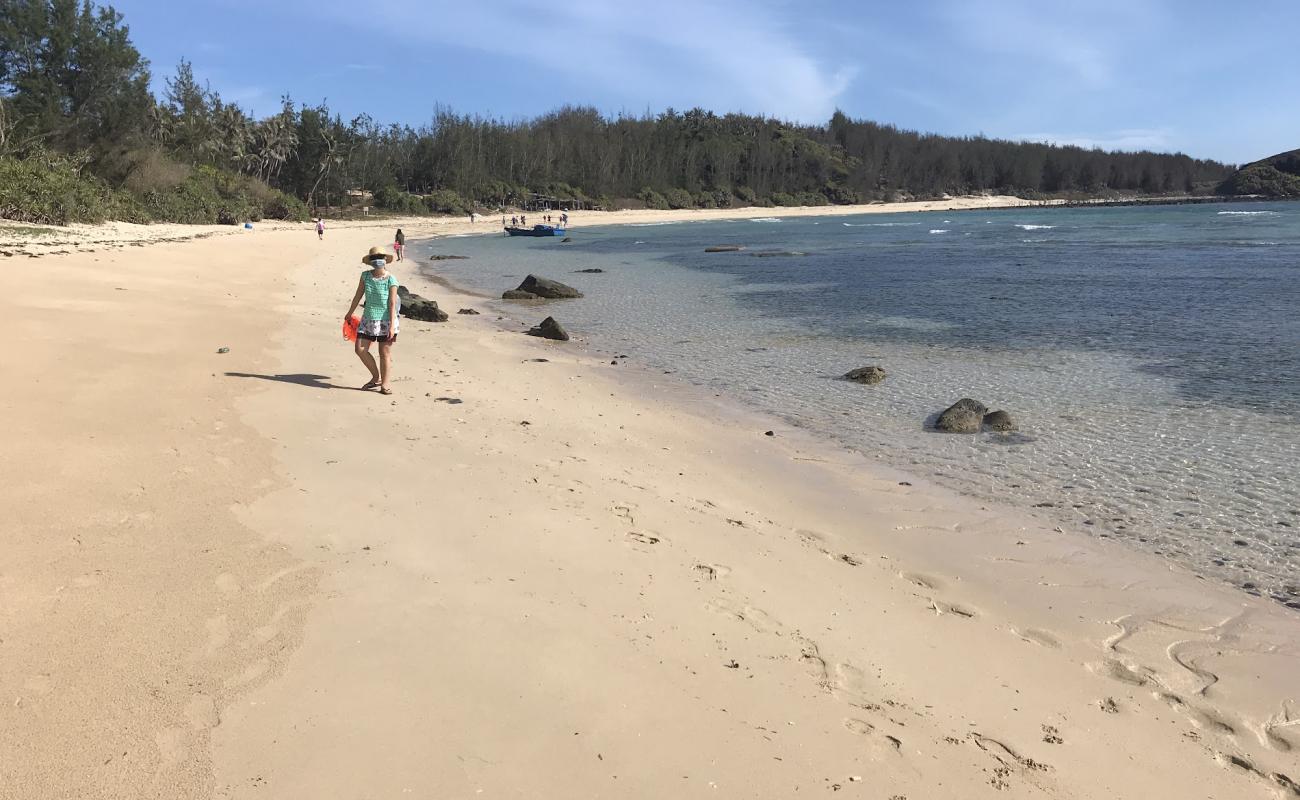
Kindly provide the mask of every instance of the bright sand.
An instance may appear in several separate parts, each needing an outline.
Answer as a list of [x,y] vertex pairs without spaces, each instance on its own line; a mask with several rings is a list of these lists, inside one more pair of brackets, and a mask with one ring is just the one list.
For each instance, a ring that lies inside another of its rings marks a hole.
[[[586,352],[582,342],[545,343],[503,326],[482,299],[453,294],[394,264],[403,281],[453,314],[447,324],[403,322],[392,398],[354,390],[367,376],[338,331],[367,246],[387,243],[393,224],[330,226],[322,244],[308,226],[266,225],[196,241],[6,261],[13,276],[3,368],[6,441],[0,476],[0,798],[785,798],[833,793],[868,798],[1263,798],[1300,796],[1300,660],[1300,616],[1076,531],[1054,532],[1013,511],[982,506],[774,423]],[[408,238],[472,229],[464,222],[405,222]]]

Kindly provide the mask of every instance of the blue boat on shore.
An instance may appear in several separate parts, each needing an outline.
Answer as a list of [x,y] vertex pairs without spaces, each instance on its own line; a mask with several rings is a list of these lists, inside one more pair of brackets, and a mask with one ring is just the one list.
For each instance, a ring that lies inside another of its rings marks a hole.
[[508,235],[513,236],[545,237],[565,235],[565,228],[542,224],[538,224],[530,228],[513,226],[506,226],[505,230]]

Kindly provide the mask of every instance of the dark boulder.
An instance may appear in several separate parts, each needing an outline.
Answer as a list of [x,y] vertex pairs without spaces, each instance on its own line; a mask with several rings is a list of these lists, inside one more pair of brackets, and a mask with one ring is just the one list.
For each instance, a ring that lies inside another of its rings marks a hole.
[[517,288],[517,291],[528,292],[547,299],[563,299],[580,298],[584,295],[574,288],[552,280],[535,276],[530,274],[524,280]]
[[397,291],[398,295],[402,300],[406,300],[407,298],[412,296],[412,294],[408,288],[402,285],[399,285]]
[[466,256],[436,254],[429,257],[430,261],[459,260],[464,260],[470,258]]
[[886,377],[886,373],[884,369],[878,366],[867,366],[854,369],[843,375],[844,379],[855,382],[865,384],[877,384],[884,381]]
[[571,237],[570,237],[565,236],[561,241],[561,243],[569,243],[572,241]]
[[540,296],[531,292],[518,290],[508,290],[502,293],[502,299],[511,300],[537,300],[542,299]]
[[704,253],[737,252],[745,249],[743,245],[721,245],[717,246],[711,246],[704,249]]
[[984,405],[970,398],[964,398],[955,403],[940,414],[935,423],[935,428],[940,431],[952,433],[978,433],[981,429],[984,415],[989,411]]
[[479,312],[472,308],[460,308],[457,313],[461,315],[479,315]]
[[996,410],[986,414],[983,418],[983,426],[991,430],[1002,432],[1010,432],[1018,429],[1012,417],[1006,412],[1002,410]]
[[405,317],[416,320],[434,322],[446,322],[449,318],[448,314],[440,309],[436,301],[425,299],[415,295],[410,295],[400,307],[400,314]]
[[548,317],[537,326],[527,331],[528,335],[560,341],[568,341],[570,337],[563,327],[552,317]]

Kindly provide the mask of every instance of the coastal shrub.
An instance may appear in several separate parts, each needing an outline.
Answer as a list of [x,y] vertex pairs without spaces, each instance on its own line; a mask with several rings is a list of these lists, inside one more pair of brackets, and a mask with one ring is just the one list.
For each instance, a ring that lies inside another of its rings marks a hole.
[[757,195],[755,191],[747,186],[736,186],[732,191],[732,193],[741,206],[752,206],[756,204],[757,199]]
[[770,195],[769,199],[771,204],[784,207],[789,206],[794,206],[801,205],[793,195],[783,192],[775,192]]
[[192,175],[193,169],[170,158],[158,150],[128,152],[121,158],[126,173],[122,183],[123,188],[137,196],[141,196],[149,192],[162,192],[171,191],[185,182]]
[[141,204],[151,220],[192,224],[238,224],[244,221],[259,221],[265,217],[286,220],[301,220],[307,218],[307,209],[302,201],[278,191],[255,179],[206,165],[193,168],[181,182],[167,187],[169,176],[154,165],[149,177],[141,176],[134,178],[138,187],[145,180],[153,181],[154,188],[146,189],[139,196]]
[[839,205],[854,205],[862,203],[862,197],[858,192],[845,186],[837,185],[829,185],[825,188],[824,193],[830,204]]
[[695,203],[690,192],[681,188],[672,188],[662,194],[669,208],[674,209],[680,209],[693,208]]
[[1220,187],[1219,191],[1224,194],[1251,195],[1263,195],[1273,197],[1300,197],[1300,175],[1287,173],[1270,164],[1256,163],[1246,167],[1235,174]]
[[129,221],[146,221],[147,217],[130,197],[113,189],[102,179],[82,171],[85,159],[80,157],[59,155],[37,150],[20,157],[0,155],[0,217],[17,221],[59,225],[102,222],[107,219],[121,219]]
[[442,214],[463,215],[469,214],[473,209],[473,203],[454,191],[447,189],[436,189],[424,198],[429,211]]
[[795,197],[796,205],[803,206],[825,206],[831,203],[824,194],[817,192],[799,192]]
[[374,192],[376,206],[389,211],[400,213],[414,214],[427,213],[429,207],[422,198],[404,191],[389,183]]
[[637,197],[643,202],[648,209],[665,210],[670,207],[668,201],[664,196],[650,188],[646,187],[641,190]]

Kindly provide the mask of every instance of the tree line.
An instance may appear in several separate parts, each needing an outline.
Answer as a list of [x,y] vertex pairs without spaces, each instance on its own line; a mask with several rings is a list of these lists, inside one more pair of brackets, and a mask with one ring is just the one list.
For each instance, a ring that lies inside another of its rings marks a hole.
[[[1034,197],[1119,193],[1178,194],[1211,191],[1233,171],[1227,165],[1177,154],[1125,152],[914,132],[837,113],[825,124],[796,124],[766,116],[715,113],[701,109],[609,117],[590,107],[566,107],[533,119],[513,121],[463,114],[437,106],[424,125],[385,124],[365,114],[345,120],[325,104],[296,104],[286,96],[275,113],[258,119],[195,79],[191,64],[182,60],[160,98],[151,94],[149,64],[132,45],[121,14],[86,0],[0,0],[0,176],[23,178],[23,163],[70,171],[72,178],[98,182],[95,191],[115,198],[121,213],[165,218],[228,217],[262,213],[297,217],[316,207],[345,205],[361,191],[373,195],[373,204],[401,211],[460,212],[521,204],[538,195],[612,207],[694,208],[739,205],[821,205],[999,192]],[[0,190],[0,214],[9,214],[24,201],[14,188]]]

